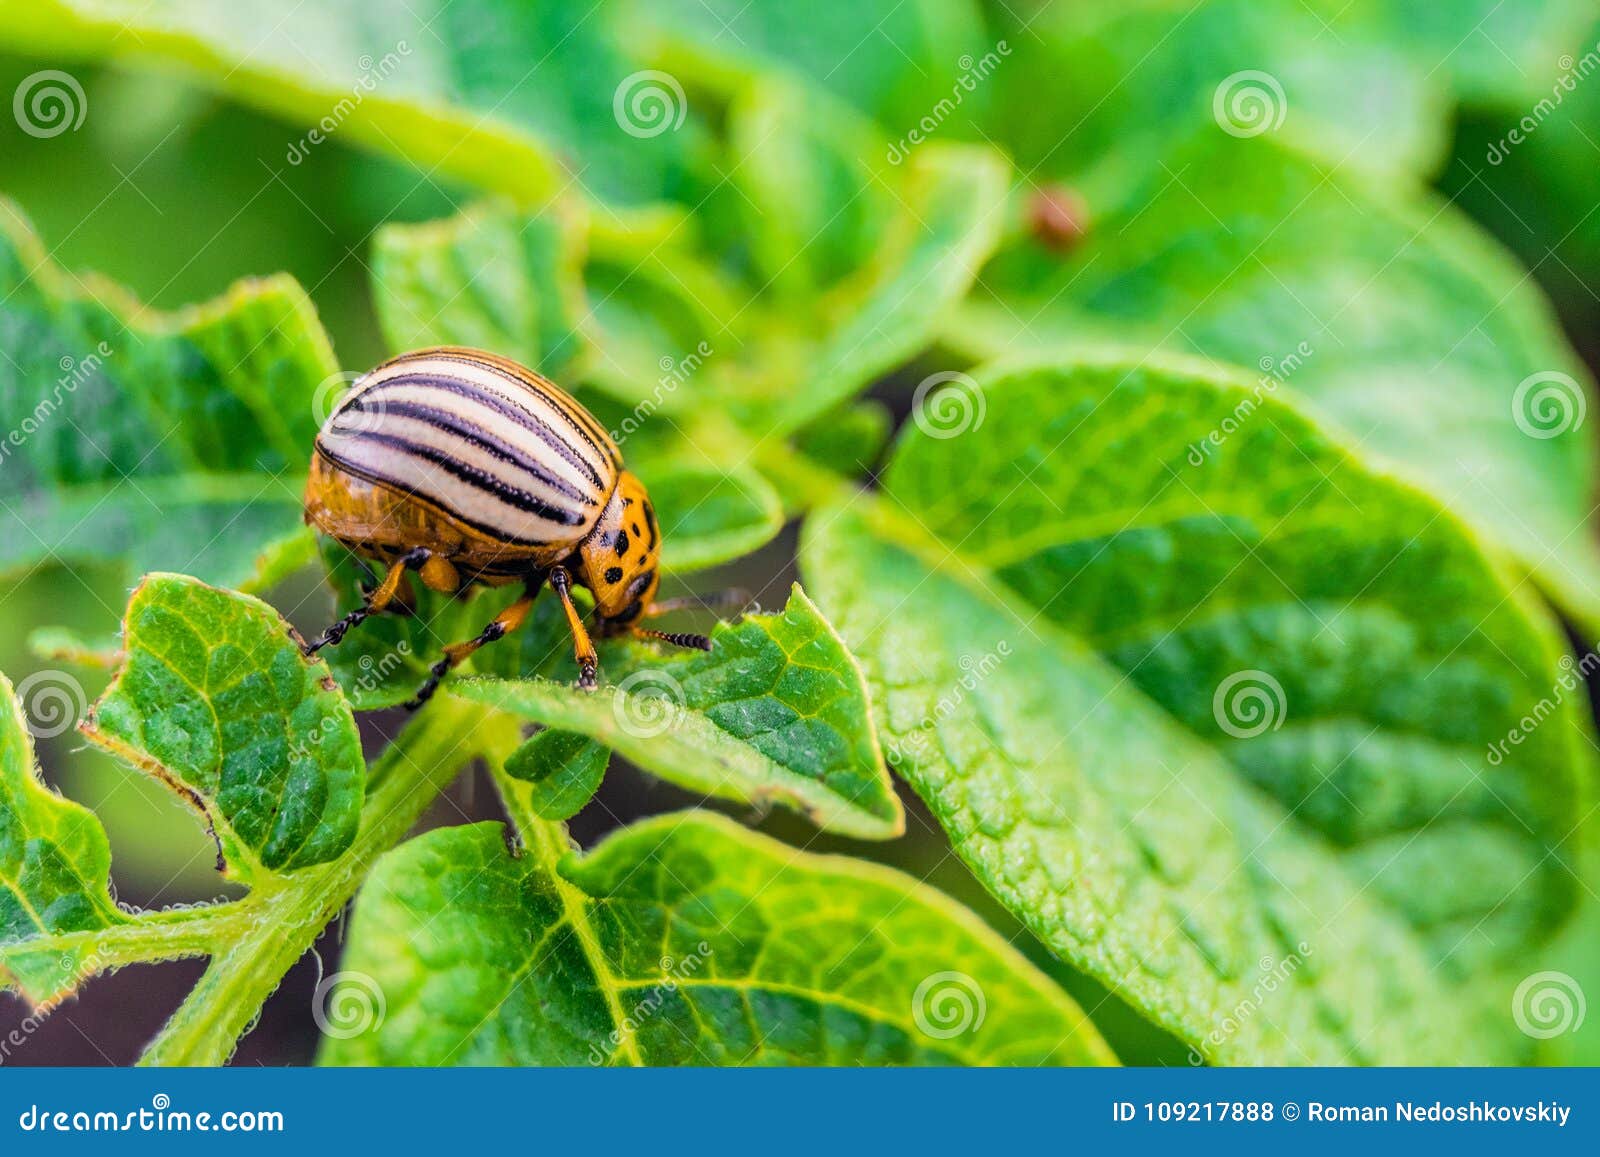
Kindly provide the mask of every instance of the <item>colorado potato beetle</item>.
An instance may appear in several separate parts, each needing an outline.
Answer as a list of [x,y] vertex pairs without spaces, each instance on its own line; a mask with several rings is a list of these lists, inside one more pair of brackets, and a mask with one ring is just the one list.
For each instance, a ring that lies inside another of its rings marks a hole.
[[448,645],[408,708],[426,703],[449,671],[483,645],[501,638],[521,625],[546,581],[565,608],[583,689],[596,687],[598,657],[571,594],[574,586],[587,587],[594,595],[596,635],[642,635],[680,646],[710,650],[706,636],[645,630],[640,621],[683,604],[655,602],[662,540],[656,514],[642,482],[624,468],[619,450],[600,423],[565,390],[515,361],[479,350],[442,346],[402,354],[359,378],[330,414],[315,440],[305,498],[305,521],[360,556],[388,564],[360,607],[338,620],[305,648],[308,655],[340,641],[351,628],[377,612],[404,606],[403,578],[414,571],[428,589],[451,594],[476,584],[524,583],[524,593],[472,639]]

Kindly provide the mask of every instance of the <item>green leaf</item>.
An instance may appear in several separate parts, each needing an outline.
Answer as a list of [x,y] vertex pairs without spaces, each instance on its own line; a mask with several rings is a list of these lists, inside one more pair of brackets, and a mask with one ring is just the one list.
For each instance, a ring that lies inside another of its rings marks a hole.
[[744,830],[729,820],[699,812],[664,817],[627,828],[584,857],[566,856],[560,829],[536,828],[519,858],[508,854],[500,824],[483,824],[431,832],[383,858],[359,897],[341,970],[383,997],[382,1013],[324,1040],[321,1061],[334,1064],[1106,1064],[1113,1058],[1081,1010],[1001,938],[953,901],[899,873],[851,859],[809,855]]
[[[982,82],[995,91],[983,128],[995,141],[1011,147],[1020,167],[1036,180],[1078,174],[1132,141],[1149,154],[1208,119],[1241,136],[1275,134],[1292,140],[1337,168],[1357,167],[1389,178],[1427,177],[1447,154],[1456,97],[1521,115],[1552,90],[1558,59],[1581,49],[1584,22],[1594,17],[1586,0],[1530,0],[1513,8],[1496,0],[1437,0],[1423,5],[1395,0],[1316,0],[1264,6],[1245,0],[1207,0],[1179,13],[1165,0],[1134,0],[1121,4],[1057,4],[1037,10],[996,8],[1001,41],[1009,49]],[[1179,175],[1185,184],[1200,185],[1197,169]]]
[[880,402],[868,400],[851,404],[822,417],[796,432],[796,447],[804,456],[823,466],[848,477],[859,477],[868,473],[881,456],[888,442],[894,423],[893,414]]
[[638,39],[659,48],[667,63],[685,76],[704,76],[706,83],[725,88],[767,79],[781,69],[840,96],[897,131],[913,125],[943,99],[961,101],[970,94],[959,84],[971,55],[987,48],[982,16],[970,0],[916,0],[887,7],[852,3],[848,0],[817,0],[804,6],[772,3],[749,4],[738,0],[653,0],[628,6],[628,18],[639,25]]
[[[790,431],[816,419],[925,347],[963,297],[999,241],[1007,195],[1008,167],[1001,155],[986,147],[929,145],[909,160],[905,196],[911,209],[883,234],[876,260],[839,288],[823,304],[819,341],[807,355],[802,387],[773,392],[782,399],[773,418],[779,430]],[[751,418],[751,429],[767,428]]]
[[1148,342],[1262,369],[1264,388],[1287,387],[1369,452],[1395,464],[1493,541],[1516,555],[1569,610],[1600,630],[1600,554],[1586,528],[1596,477],[1594,450],[1581,414],[1592,406],[1589,381],[1527,276],[1447,206],[1396,204],[1297,152],[1262,139],[1237,140],[1215,131],[1193,141],[1133,181],[1119,168],[1087,187],[1093,215],[1092,238],[1066,257],[1023,242],[992,263],[964,320],[962,340],[973,354],[1076,348],[1096,337]]
[[622,5],[604,4],[581,9],[555,0],[427,0],[398,4],[383,0],[350,0],[309,17],[290,0],[264,0],[248,13],[214,13],[181,0],[156,0],[141,9],[112,12],[86,0],[2,0],[0,19],[10,46],[62,61],[111,57],[176,66],[196,80],[309,129],[288,145],[291,165],[332,137],[390,151],[411,164],[530,201],[546,200],[576,180],[608,200],[653,200],[682,190],[689,159],[704,137],[697,111],[677,91],[656,86],[670,104],[664,115],[645,98],[627,130],[616,104],[649,80],[634,79],[644,64],[625,53],[617,34],[628,30]]
[[1540,284],[1558,300],[1569,332],[1580,335],[1593,331],[1600,309],[1590,288],[1600,276],[1600,216],[1590,212],[1593,200],[1590,172],[1600,129],[1600,86],[1589,84],[1600,39],[1600,19],[1569,44],[1565,56],[1552,52],[1530,79],[1541,80],[1541,89],[1513,106],[1463,117],[1456,136],[1454,162],[1441,177],[1441,188],[1455,205],[1496,233],[1537,274]]
[[10,681],[0,674],[0,977],[36,1006],[51,1006],[70,993],[88,966],[82,952],[38,945],[39,937],[107,928],[127,920],[109,896],[110,850],[103,827],[90,811],[53,793],[37,779],[27,722]]
[[168,315],[148,311],[108,284],[75,280],[51,262],[10,203],[0,201],[0,333],[9,357],[0,363],[0,422],[8,432],[0,448],[0,570],[16,571],[48,562],[124,561],[137,570],[174,564],[217,581],[238,582],[274,567],[279,550],[293,550],[302,517],[298,476],[318,423],[318,389],[337,369],[313,308],[301,289],[287,276],[239,283],[215,302]]
[[583,350],[582,317],[586,310],[582,274],[584,228],[574,202],[554,204],[539,215],[519,216],[508,202],[485,203],[453,218],[421,225],[386,225],[374,237],[372,261],[375,303],[383,330],[393,348],[401,350],[453,344],[492,350],[538,369],[553,380],[566,379],[571,361]]
[[545,820],[558,821],[570,818],[585,806],[598,789],[609,761],[610,750],[580,734],[543,728],[505,759],[506,774],[529,784],[528,803],[534,814]]
[[[1577,902],[1572,866],[1589,734],[1559,636],[1540,606],[1480,551],[1469,531],[1431,499],[1372,468],[1290,406],[1244,380],[1173,359],[1086,358],[982,373],[969,387],[970,430],[908,433],[885,475],[886,498],[823,509],[808,524],[801,561],[864,665],[889,760],[929,804],[976,875],[1059,955],[1089,972],[1209,1058],[1226,1063],[1460,1063],[1518,1058],[1528,1042],[1509,1020],[1494,976],[1556,933]],[[1288,960],[1295,976],[1271,999],[1258,986]],[[1243,1000],[1262,1015],[1237,1018]]]
[[768,292],[806,309],[804,298],[834,284],[867,263],[896,212],[880,130],[818,90],[766,80],[751,84],[737,95],[729,110],[730,178],[743,194],[735,201],[737,228],[727,247],[749,247],[756,281]]
[[1496,0],[1451,0],[1421,5],[1388,0],[1383,4],[1390,38],[1405,48],[1424,68],[1438,69],[1451,79],[1453,90],[1466,102],[1523,111],[1524,103],[1550,94],[1545,79],[1552,65],[1558,65],[1563,55],[1579,48],[1585,26],[1594,19],[1594,6],[1586,0],[1527,0],[1510,9]]
[[115,670],[123,662],[120,637],[114,634],[90,639],[64,627],[41,627],[30,632],[27,641],[29,650],[34,656],[47,662],[110,670]]
[[[997,90],[984,129],[1013,150],[1020,167],[1038,178],[1076,174],[1132,141],[1149,155],[1206,120],[1228,124],[1236,133],[1289,135],[1333,162],[1384,174],[1425,174],[1436,166],[1447,146],[1448,86],[1437,56],[1427,61],[1398,47],[1388,27],[1387,0],[1317,0],[1265,6],[1245,0],[1206,0],[1179,13],[1163,0],[1132,0],[1128,3],[1050,5],[1041,10],[999,11],[1001,36],[1011,50],[988,81]],[[1189,186],[1205,183],[1198,170],[1175,170]]]
[[215,835],[232,874],[250,883],[266,872],[286,871],[332,860],[351,843],[356,831],[366,777],[360,743],[349,707],[323,662],[305,659],[278,613],[256,599],[215,589],[183,575],[149,575],[132,594],[124,622],[125,664],[81,728],[92,741],[166,782],[197,808]]
[[859,668],[828,622],[796,585],[782,614],[748,616],[735,624],[720,623],[712,633],[713,651],[666,653],[638,643],[618,643],[602,649],[602,688],[588,693],[552,679],[466,679],[450,685],[455,694],[553,727],[586,735],[646,769],[689,790],[763,805],[774,802],[802,811],[822,828],[868,840],[901,835],[905,819],[879,753]]
[[727,472],[680,466],[652,474],[646,484],[661,522],[664,568],[668,574],[689,574],[741,557],[770,542],[784,526],[783,509],[775,491],[759,474],[743,468]]
[[[872,196],[894,206],[890,218],[875,212],[852,224],[838,221],[856,200],[830,184],[823,210],[831,241],[794,275],[800,285],[826,278],[827,291],[796,297],[776,290],[766,296],[680,246],[657,242],[641,248],[640,226],[591,230],[587,238],[549,239],[553,218],[517,212],[505,204],[483,204],[452,221],[426,227],[392,227],[379,236],[385,265],[373,289],[392,342],[507,340],[506,349],[528,356],[545,352],[546,342],[532,340],[534,318],[558,317],[555,364],[631,408],[611,425],[628,438],[640,438],[643,454],[670,437],[665,431],[724,410],[753,432],[783,434],[818,418],[924,348],[966,292],[980,266],[998,244],[1007,190],[1005,160],[987,147],[930,145],[884,182],[890,194],[872,184]],[[774,251],[758,253],[758,265],[771,264],[817,220],[802,213],[805,197],[773,201],[782,192],[785,157],[816,147],[814,139],[761,140],[746,194],[776,238]],[[577,305],[569,267],[546,260],[551,251],[570,256],[585,249],[584,306]],[[786,107],[783,123],[797,133],[803,120]],[[561,227],[583,229],[582,215],[567,214]]]

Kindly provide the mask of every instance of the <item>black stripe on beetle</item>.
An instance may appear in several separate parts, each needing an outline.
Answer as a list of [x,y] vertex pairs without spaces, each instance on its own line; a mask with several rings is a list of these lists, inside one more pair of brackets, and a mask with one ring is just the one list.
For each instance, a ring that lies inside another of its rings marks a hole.
[[532,393],[544,401],[565,420],[566,424],[607,462],[614,468],[619,464],[616,455],[609,449],[609,439],[596,421],[566,396],[559,397],[542,387],[541,380],[525,371],[521,374],[493,362],[468,358],[457,355],[441,354],[438,359],[476,367],[514,386]]
[[484,454],[522,471],[555,490],[564,497],[588,506],[600,505],[592,491],[584,491],[556,475],[513,446],[465,418],[438,407],[416,402],[401,401],[387,402],[380,400],[376,407],[369,407],[363,397],[356,397],[349,405],[348,410],[412,419],[462,439]]
[[[584,522],[584,516],[578,511],[552,506],[531,494],[508,484],[485,471],[434,449],[398,436],[375,431],[363,431],[360,436],[362,440],[384,446],[427,462],[474,488],[518,510],[559,525],[576,526]],[[348,461],[324,447],[322,451],[336,466],[389,485],[405,485],[399,478],[387,477]],[[478,527],[486,532],[516,542],[529,543],[529,540],[510,538],[502,528]],[[451,512],[466,521],[465,512]]]
[[361,392],[360,397],[410,386],[429,388],[478,403],[537,436],[566,462],[583,473],[595,487],[604,486],[601,471],[607,469],[608,458],[603,455],[600,462],[593,461],[535,413],[516,405],[470,380],[436,374],[406,371],[384,380]]

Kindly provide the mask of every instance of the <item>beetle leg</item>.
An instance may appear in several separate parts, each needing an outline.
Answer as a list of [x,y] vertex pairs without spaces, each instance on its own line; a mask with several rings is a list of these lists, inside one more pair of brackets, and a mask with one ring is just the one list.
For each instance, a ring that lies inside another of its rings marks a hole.
[[394,602],[407,569],[422,566],[431,558],[431,552],[424,548],[417,548],[410,551],[392,564],[382,583],[368,595],[365,603],[332,624],[315,640],[305,646],[303,651],[309,658],[325,646],[338,644],[350,629],[372,615],[382,611]]
[[597,685],[598,657],[571,597],[571,576],[564,567],[558,566],[550,570],[548,578],[551,586],[562,603],[574,641],[576,659],[579,669],[578,687],[583,690],[593,690]]
[[429,676],[413,698],[403,705],[408,710],[417,710],[432,697],[447,674],[479,648],[497,640],[517,629],[526,618],[533,604],[537,591],[529,588],[519,599],[508,606],[488,624],[473,639],[445,646],[445,656],[431,667]]

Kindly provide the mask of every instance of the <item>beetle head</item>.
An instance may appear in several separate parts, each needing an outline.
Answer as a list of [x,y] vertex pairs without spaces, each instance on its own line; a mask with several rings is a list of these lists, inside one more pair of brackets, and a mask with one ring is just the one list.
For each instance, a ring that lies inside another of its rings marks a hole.
[[624,471],[595,528],[579,547],[587,585],[594,594],[601,635],[624,633],[637,623],[654,598],[659,582],[660,533],[654,509],[642,484],[632,473]]

